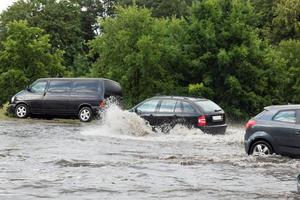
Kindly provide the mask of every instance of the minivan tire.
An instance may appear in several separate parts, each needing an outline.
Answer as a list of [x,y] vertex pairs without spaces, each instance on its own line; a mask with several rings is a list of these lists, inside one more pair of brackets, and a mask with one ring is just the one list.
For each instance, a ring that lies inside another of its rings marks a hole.
[[79,118],[81,122],[90,122],[92,119],[93,115],[92,111],[90,107],[82,107],[79,112],[78,115]]
[[27,118],[29,115],[29,109],[27,105],[25,104],[18,104],[15,109],[15,116],[18,118]]
[[251,146],[250,150],[249,155],[254,155],[256,153],[257,153],[256,155],[271,155],[273,154],[273,150],[270,144],[267,142],[263,140],[260,140],[258,141],[251,145]]

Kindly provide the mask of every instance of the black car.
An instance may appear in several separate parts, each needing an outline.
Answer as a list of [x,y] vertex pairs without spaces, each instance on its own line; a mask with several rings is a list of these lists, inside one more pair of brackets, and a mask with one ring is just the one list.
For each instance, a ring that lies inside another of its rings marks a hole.
[[201,98],[196,98],[173,96],[157,96],[146,100],[135,106],[129,111],[135,112],[150,123],[151,126],[156,127],[165,127],[172,128],[177,124],[181,124],[191,128],[192,127],[196,127],[207,133],[218,134],[224,134],[226,130],[227,126],[224,112],[218,105],[211,101],[207,99]]
[[118,98],[122,96],[122,92],[120,84],[114,81],[108,79],[94,78],[42,78],[44,79],[39,79],[26,89],[18,93],[12,97],[8,110],[11,113],[15,114],[16,117],[21,118],[25,118],[33,114],[37,114],[55,116],[77,116],[81,121],[86,122],[91,121],[93,117],[99,113],[104,107],[105,99],[111,96],[114,96]]
[[266,107],[263,112],[262,112],[255,117],[248,121],[246,125],[245,142],[245,148],[246,152],[250,155],[254,154],[257,155],[265,154],[267,155],[275,153],[276,154],[295,156],[300,155],[300,105],[284,105],[282,106],[274,106]]

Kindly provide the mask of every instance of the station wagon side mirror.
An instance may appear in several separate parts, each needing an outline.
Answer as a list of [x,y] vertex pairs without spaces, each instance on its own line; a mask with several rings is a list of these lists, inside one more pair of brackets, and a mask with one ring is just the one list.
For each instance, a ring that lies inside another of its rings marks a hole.
[[136,108],[135,111],[138,115],[142,114],[142,111],[140,109]]
[[31,89],[28,85],[26,88],[27,91],[31,92]]

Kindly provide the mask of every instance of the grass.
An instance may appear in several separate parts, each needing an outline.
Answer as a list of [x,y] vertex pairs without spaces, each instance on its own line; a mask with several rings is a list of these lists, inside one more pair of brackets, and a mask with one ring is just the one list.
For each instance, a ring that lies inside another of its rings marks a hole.
[[4,107],[0,109],[0,120],[6,120],[10,118],[6,113],[6,110],[8,106],[8,104],[6,104],[3,106]]
[[80,124],[80,123],[79,119],[67,119],[55,118],[51,119],[39,118],[32,118],[22,119],[18,119],[12,116],[9,116],[6,111],[8,107],[8,104],[5,104],[0,110],[0,121],[9,120],[19,120],[23,122],[39,122],[54,123],[71,124]]

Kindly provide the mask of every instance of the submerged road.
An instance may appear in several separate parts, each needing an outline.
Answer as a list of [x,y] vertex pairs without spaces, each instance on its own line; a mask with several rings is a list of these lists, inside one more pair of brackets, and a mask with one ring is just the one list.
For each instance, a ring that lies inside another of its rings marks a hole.
[[48,123],[37,121],[29,122],[18,120],[16,121],[0,121],[0,199],[12,200],[51,199],[123,199],[248,199],[299,199],[296,190],[296,177],[300,171],[300,160],[280,156],[258,157],[249,157],[244,153],[243,139],[244,131],[242,127],[230,126],[226,134],[217,136],[207,135],[198,130],[189,130],[182,127],[177,127],[168,135],[157,133],[144,133],[141,127],[134,127],[134,131],[141,130],[144,134],[133,133],[133,127],[121,123],[111,129],[110,124],[68,124]]

